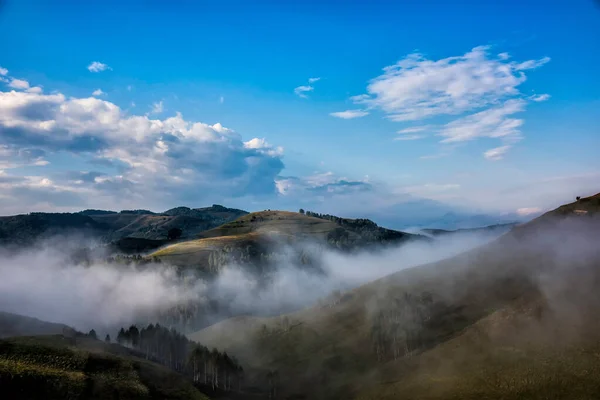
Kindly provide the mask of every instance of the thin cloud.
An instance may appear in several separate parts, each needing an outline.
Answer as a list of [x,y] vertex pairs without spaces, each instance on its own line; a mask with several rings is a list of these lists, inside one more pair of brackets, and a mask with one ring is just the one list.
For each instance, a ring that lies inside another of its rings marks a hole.
[[152,104],[150,113],[153,114],[159,114],[163,112],[164,110],[163,100]]
[[403,134],[416,133],[424,131],[428,129],[430,127],[426,126],[420,126],[416,127],[413,127],[407,128],[400,130],[397,131],[398,134]]
[[337,118],[346,119],[351,119],[363,117],[369,114],[370,113],[364,110],[357,109],[355,110],[347,110],[339,112],[336,112],[330,113],[330,115]]
[[87,68],[90,72],[95,73],[96,73],[108,70],[112,70],[112,68],[108,66],[108,65],[101,62],[95,61],[94,61],[88,65]]
[[397,137],[392,140],[396,141],[409,141],[421,139],[426,137],[426,135],[406,135],[398,137]]
[[0,68],[0,76],[6,76],[8,73],[9,72],[8,69],[1,67]]
[[309,84],[315,83],[316,82],[320,80],[322,78],[318,77],[313,77],[308,79]]
[[508,145],[502,146],[488,150],[488,151],[484,152],[484,157],[489,160],[496,161],[503,159],[503,158],[506,153],[510,148],[509,144]]
[[534,95],[528,98],[531,100],[535,102],[541,102],[549,100],[551,96],[548,94],[542,94],[538,95]]
[[308,96],[306,94],[306,93],[314,91],[314,87],[313,87],[309,85],[302,85],[304,86],[299,86],[294,89],[294,93],[298,96],[302,98],[308,98]]
[[104,95],[106,93],[104,92],[99,88],[92,92],[92,95],[97,97],[100,96]]

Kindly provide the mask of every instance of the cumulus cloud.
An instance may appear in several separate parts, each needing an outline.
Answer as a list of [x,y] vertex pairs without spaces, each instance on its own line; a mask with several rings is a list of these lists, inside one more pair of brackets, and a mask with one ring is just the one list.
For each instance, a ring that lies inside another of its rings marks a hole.
[[336,112],[330,113],[330,115],[337,118],[346,119],[351,119],[363,117],[369,114],[367,111],[359,109],[354,109],[356,110],[347,110],[339,112]]
[[100,96],[104,95],[106,93],[104,92],[99,88],[99,89],[94,90],[92,93],[92,95],[97,97]]
[[[21,211],[29,211],[43,199],[64,205],[63,199],[73,194],[70,204],[86,205],[84,201],[115,201],[121,196],[128,201],[155,202],[159,204],[180,203],[190,201],[198,202],[209,196],[215,200],[247,195],[277,194],[275,179],[284,167],[282,162],[283,148],[270,145],[265,139],[243,140],[239,134],[217,123],[213,125],[185,120],[181,114],[163,119],[153,119],[148,116],[129,115],[113,103],[93,97],[85,98],[67,97],[60,93],[48,94],[0,91],[0,145],[13,149],[37,148],[47,154],[54,153],[80,155],[105,166],[112,172],[105,177],[91,181],[71,182],[59,177],[42,176],[29,178],[12,176],[19,181],[3,188],[4,200],[0,202],[0,208],[22,207]],[[41,188],[53,191],[55,197],[45,197],[37,183],[49,178],[51,183]]]
[[305,94],[314,90],[314,87],[309,85],[302,85],[304,86],[299,86],[294,89],[294,93],[298,96],[302,98],[307,98],[309,97]]
[[10,83],[7,85],[11,88],[19,90],[26,90],[30,88],[29,82],[25,80],[13,78],[11,78]]
[[101,72],[107,70],[111,70],[112,68],[108,66],[108,65],[101,62],[95,61],[94,61],[88,65],[87,68],[90,72],[96,73]]

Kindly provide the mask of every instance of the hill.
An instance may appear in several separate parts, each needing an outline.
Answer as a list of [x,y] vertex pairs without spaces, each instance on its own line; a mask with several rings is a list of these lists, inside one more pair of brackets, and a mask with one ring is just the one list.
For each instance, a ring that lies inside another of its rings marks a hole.
[[249,317],[226,320],[188,336],[236,353],[242,363],[250,366],[249,377],[269,386],[268,371],[278,370],[280,395],[297,398],[424,399],[528,399],[564,398],[591,399],[600,397],[600,378],[597,361],[600,339],[597,315],[600,310],[600,298],[596,289],[600,281],[600,251],[596,239],[600,231],[600,194],[561,207],[519,227],[489,244],[450,259],[405,270],[329,299],[308,309],[280,317],[256,319]]
[[[218,226],[233,220],[248,213],[246,211],[228,208],[218,205],[214,205],[210,207],[192,209],[185,207],[180,207],[161,213],[156,213],[146,210],[124,210],[119,212],[100,210],[86,210],[76,213],[34,213],[12,216],[0,217],[0,245],[12,244],[17,245],[27,245],[32,243],[36,240],[55,235],[84,234],[90,237],[99,238],[108,243],[112,243],[116,249],[128,252],[140,249],[144,250],[158,247],[166,243],[169,230],[173,228],[178,228],[182,230],[181,238],[193,238],[201,232]],[[122,241],[124,239],[136,239]]]
[[68,338],[61,335],[25,337],[0,340],[0,397],[10,399],[104,399],[111,398],[126,399],[187,400],[191,399],[204,400],[209,399],[197,390],[191,383],[182,376],[159,365],[143,359],[124,347],[114,344],[109,344],[90,338]]
[[62,324],[52,323],[29,317],[0,311],[0,338],[19,336],[49,335],[62,333],[67,326]]
[[428,240],[423,236],[382,228],[368,220],[353,220],[330,216],[320,217],[285,211],[262,211],[248,214],[218,227],[200,233],[197,240],[186,241],[167,246],[149,255],[177,265],[205,265],[211,268],[233,261],[259,261],[285,249],[281,244],[293,245],[304,241],[323,245],[344,250],[349,250],[374,246],[403,243],[412,240]]

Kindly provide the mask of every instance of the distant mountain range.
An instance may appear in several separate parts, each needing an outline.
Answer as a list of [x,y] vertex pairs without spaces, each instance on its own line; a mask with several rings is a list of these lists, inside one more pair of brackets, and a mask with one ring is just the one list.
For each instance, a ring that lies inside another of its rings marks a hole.
[[155,247],[167,241],[169,229],[176,228],[181,230],[180,239],[193,238],[199,233],[216,227],[249,213],[242,210],[229,208],[216,204],[210,207],[192,209],[185,207],[177,207],[161,213],[156,213],[146,210],[124,210],[119,212],[102,210],[86,210],[75,213],[34,213],[0,217],[0,244],[10,244],[23,245],[32,243],[37,240],[59,234],[66,235],[76,232],[80,235],[100,238],[106,242],[122,243],[126,246],[133,246],[132,250]]

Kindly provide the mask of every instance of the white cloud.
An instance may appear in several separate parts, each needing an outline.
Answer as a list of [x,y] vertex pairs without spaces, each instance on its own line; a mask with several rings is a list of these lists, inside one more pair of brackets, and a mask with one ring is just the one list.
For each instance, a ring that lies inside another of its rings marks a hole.
[[408,141],[421,139],[427,137],[424,135],[403,135],[405,136],[400,136],[393,139],[393,140],[398,141]]
[[311,84],[316,82],[320,80],[322,78],[318,77],[311,77],[313,78],[309,78],[308,81]]
[[356,103],[383,110],[390,119],[397,121],[419,120],[437,115],[455,115],[496,104],[501,101],[519,94],[518,86],[526,80],[524,70],[537,68],[549,61],[548,57],[538,60],[531,60],[520,63],[508,61],[505,54],[496,58],[488,57],[489,46],[479,46],[462,55],[432,61],[417,53],[409,55],[395,64],[384,68],[384,73],[370,82],[367,88],[367,94],[352,97]]
[[111,70],[112,68],[108,66],[108,65],[101,62],[95,61],[94,61],[88,65],[87,69],[91,72],[96,73],[101,72],[107,70]]
[[542,94],[540,95],[536,95],[530,96],[530,98],[529,99],[536,102],[542,102],[547,100],[550,99],[551,96],[548,94]]
[[491,149],[485,152],[484,153],[484,157],[489,160],[495,161],[503,159],[503,158],[506,153],[510,148],[510,146],[506,145]]
[[99,88],[97,89],[96,90],[92,92],[92,95],[97,97],[100,96],[105,95],[105,92],[104,92]]
[[398,134],[403,134],[416,133],[424,131],[428,129],[430,127],[426,126],[420,126],[416,127],[413,127],[407,128],[400,130],[397,131]]
[[533,69],[539,68],[550,61],[550,57],[545,57],[539,60],[530,60],[514,65],[514,68],[518,71]]
[[525,216],[535,214],[542,212],[542,209],[538,207],[528,207],[524,208],[520,208],[516,210],[516,213],[521,216]]
[[300,86],[295,88],[294,91],[295,94],[302,98],[306,98],[309,97],[305,94],[314,90],[314,87],[313,87],[309,85],[303,85],[305,86]]
[[39,86],[33,86],[35,87],[30,87],[30,88],[26,90],[26,92],[31,93],[39,94],[43,92],[42,88]]
[[26,90],[30,88],[30,85],[28,81],[20,79],[12,78],[11,77],[10,83],[7,85],[11,88],[19,90]]
[[8,69],[1,67],[0,68],[0,76],[6,76],[8,73],[9,72]]
[[[250,196],[276,193],[275,180],[283,168],[281,147],[272,146],[264,139],[255,138],[244,142],[239,134],[217,123],[212,125],[187,121],[180,114],[164,119],[155,119],[141,115],[130,115],[111,102],[92,97],[86,98],[67,97],[59,93],[49,95],[14,91],[6,92],[0,91],[0,132],[0,144],[9,149],[24,150],[28,148],[39,149],[44,154],[78,154],[96,162],[120,167],[118,175],[103,174],[103,178],[78,184],[56,177],[44,176],[33,178],[23,187],[23,177],[10,177],[21,182],[20,186],[11,185],[0,189],[4,196],[12,198],[11,203],[0,202],[0,209],[14,209],[18,206],[23,211],[39,202],[45,196],[39,191],[52,185],[55,195],[56,204],[84,207],[87,201],[93,202],[110,200],[111,204],[123,202],[123,209],[127,202],[139,202],[149,207],[153,204],[180,204],[184,202],[210,201],[244,195]],[[34,162],[40,165],[44,162],[41,158]],[[73,193],[86,194],[77,198]]]
[[439,135],[446,138],[441,141],[444,143],[458,142],[472,140],[479,137],[502,138],[516,140],[520,137],[520,128],[524,121],[521,119],[510,118],[509,116],[516,113],[524,111],[525,105],[525,101],[521,99],[511,99],[502,104],[456,120],[449,123],[442,127]]
[[163,101],[159,101],[152,104],[150,113],[153,114],[158,114],[163,112],[164,110]]
[[356,109],[354,110],[349,110],[338,112],[329,113],[331,114],[330,115],[337,118],[346,119],[351,119],[363,117],[369,114],[370,113],[364,110]]

